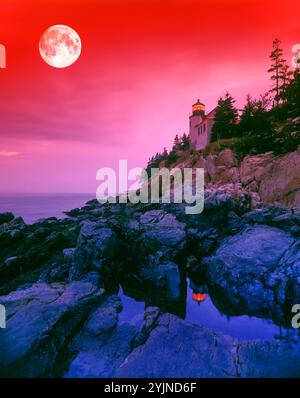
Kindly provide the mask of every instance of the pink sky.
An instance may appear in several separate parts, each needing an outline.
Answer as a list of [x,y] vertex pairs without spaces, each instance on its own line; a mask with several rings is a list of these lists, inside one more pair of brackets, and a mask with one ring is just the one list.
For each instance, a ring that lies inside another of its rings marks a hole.
[[[2,0],[0,6],[0,42],[7,48],[7,68],[0,71],[0,192],[95,192],[98,184],[95,178],[97,170],[102,167],[117,167],[119,159],[127,159],[130,167],[144,166],[150,156],[164,147],[170,148],[175,134],[188,132],[188,118],[192,103],[199,97],[209,110],[214,107],[219,96],[229,89],[241,107],[248,92],[255,96],[266,91],[270,85],[267,72],[272,41],[276,36],[282,40],[286,55],[290,60],[292,44],[300,43],[300,0],[277,1],[239,0],[121,0],[42,0]],[[81,37],[83,49],[80,59],[68,69],[56,69],[49,66],[41,59],[38,50],[39,38],[48,26],[63,24],[73,27]]]

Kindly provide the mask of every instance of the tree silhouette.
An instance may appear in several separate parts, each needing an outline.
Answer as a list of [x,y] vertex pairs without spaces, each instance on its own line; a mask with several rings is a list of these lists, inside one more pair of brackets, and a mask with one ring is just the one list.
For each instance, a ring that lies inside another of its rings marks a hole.
[[212,128],[212,141],[218,141],[224,138],[229,138],[235,136],[237,131],[236,124],[237,119],[238,115],[238,112],[234,105],[236,101],[227,91],[224,98],[219,98],[217,107],[216,108],[214,124]]
[[287,86],[285,92],[285,96],[289,110],[289,115],[294,118],[299,117],[300,117],[300,70],[298,69],[297,68],[294,74],[294,79],[290,81],[290,82]]
[[269,91],[274,94],[274,99],[277,107],[280,101],[284,99],[284,94],[285,90],[291,79],[292,73],[289,69],[285,59],[283,57],[283,50],[281,47],[281,42],[277,37],[273,42],[273,47],[272,51],[270,55],[271,62],[271,66],[268,71],[268,73],[271,73],[271,78],[274,82],[274,87]]
[[180,140],[178,135],[177,133],[174,139],[173,145],[173,149],[175,150],[179,149],[180,144]]
[[269,115],[268,114],[268,106],[270,105],[270,101],[269,94],[265,93],[267,94],[261,95],[259,99],[253,99],[250,94],[247,97],[246,103],[244,107],[240,118],[239,129],[241,135],[247,134],[253,134],[266,132],[271,130],[272,127]]
[[185,150],[189,149],[190,145],[190,143],[189,136],[185,133],[184,133],[181,140],[181,149],[184,150]]

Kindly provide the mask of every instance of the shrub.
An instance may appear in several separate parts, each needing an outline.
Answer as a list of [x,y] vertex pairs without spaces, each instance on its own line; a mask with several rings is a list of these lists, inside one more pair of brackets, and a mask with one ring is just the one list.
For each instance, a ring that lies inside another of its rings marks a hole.
[[151,168],[158,168],[161,161],[165,161],[165,164],[167,167],[176,162],[178,158],[177,153],[179,151],[184,151],[189,149],[190,144],[189,137],[184,133],[182,137],[178,137],[176,134],[173,144],[172,150],[169,153],[165,147],[162,153],[158,153],[154,156],[149,159],[146,169],[148,176],[151,172]]
[[264,153],[271,151],[276,155],[294,151],[300,146],[300,122],[296,122],[291,120],[279,131],[272,131],[254,134],[247,134],[231,145],[231,149],[235,152],[240,159],[247,155]]
[[290,120],[282,130],[280,133],[275,136],[275,145],[273,150],[274,154],[281,154],[297,150],[300,144],[300,120],[297,122]]
[[168,155],[165,160],[167,162],[165,163],[167,167],[176,162],[178,158],[177,153],[177,151],[173,149],[172,149]]

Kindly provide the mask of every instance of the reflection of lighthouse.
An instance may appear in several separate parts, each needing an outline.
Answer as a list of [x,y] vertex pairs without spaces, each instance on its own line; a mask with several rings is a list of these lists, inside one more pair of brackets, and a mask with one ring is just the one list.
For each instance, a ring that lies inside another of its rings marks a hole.
[[203,293],[197,292],[193,292],[193,296],[192,296],[194,301],[198,302],[198,304],[199,304],[207,298],[205,297],[207,297],[205,293],[201,294]]
[[190,286],[193,290],[192,297],[194,301],[196,301],[199,306],[201,302],[205,301],[205,300],[207,297],[207,288],[205,285],[201,286],[196,286],[191,280],[190,285]]

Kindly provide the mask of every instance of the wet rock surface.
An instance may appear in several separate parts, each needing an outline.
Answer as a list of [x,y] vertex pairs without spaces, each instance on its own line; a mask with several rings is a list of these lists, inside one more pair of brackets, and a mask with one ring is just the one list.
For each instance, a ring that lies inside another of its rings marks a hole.
[[[246,341],[185,321],[186,277],[200,284],[205,284],[216,307],[224,314],[247,315],[269,319],[278,324],[290,325],[291,306],[300,301],[300,211],[276,207],[262,207],[251,211],[251,199],[247,193],[233,194],[228,186],[225,190],[211,188],[206,192],[205,211],[198,215],[186,215],[185,206],[168,204],[99,204],[93,199],[82,208],[69,211],[64,221],[51,218],[27,226],[22,219],[8,215],[0,216],[0,301],[7,309],[7,329],[0,329],[0,375],[23,377],[255,377],[280,376],[294,377],[300,375],[300,341]],[[120,285],[145,304],[143,325],[134,324],[120,319],[123,303],[118,294]],[[224,153],[217,166],[236,164],[230,153]]]
[[[285,262],[284,255],[291,257],[287,254],[292,247],[295,241],[288,233],[277,228],[266,226],[258,225],[246,228],[238,234],[232,237],[225,239],[217,250],[214,256],[206,259],[208,277],[211,283],[233,306],[249,314],[272,316],[273,313],[278,313],[280,306],[284,306],[285,302],[288,298],[287,292],[282,290],[286,289],[286,286],[280,286],[284,281],[284,275],[280,273],[280,269],[285,268]],[[294,276],[291,271],[289,279],[291,281],[297,274],[296,269]],[[290,259],[294,269],[296,259]],[[283,303],[280,297],[281,293],[284,295]],[[297,253],[293,254],[297,257]]]
[[191,324],[171,314],[163,314],[157,319],[156,324],[145,343],[135,348],[116,372],[116,377],[161,377],[161,375],[168,377],[277,377],[291,376],[298,377],[300,371],[299,346],[291,348],[286,345],[267,342],[252,342],[240,341],[231,337]]
[[35,284],[30,287],[19,290],[1,298],[1,303],[6,306],[8,323],[6,329],[0,332],[1,347],[0,360],[0,374],[4,376],[25,377],[43,377],[53,375],[55,364],[62,348],[86,316],[86,312],[100,297],[103,292],[91,284],[80,282],[74,282],[68,285],[56,284],[49,285],[43,284]]
[[102,305],[93,311],[80,332],[71,343],[69,349],[74,358],[71,363],[68,370],[63,377],[112,377],[117,369],[129,354],[137,331],[133,326],[128,324],[118,325],[118,313],[120,310],[121,302],[117,297],[111,296]]

